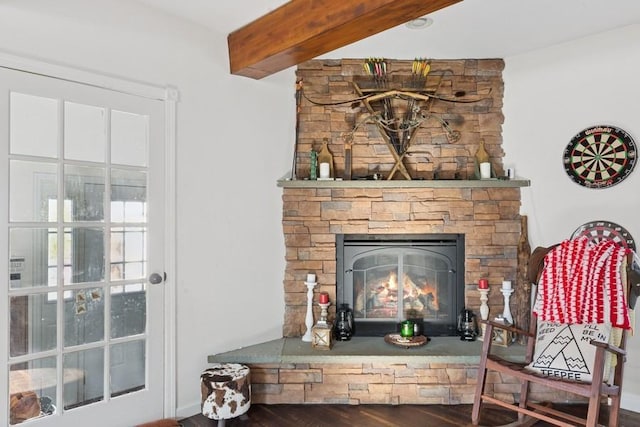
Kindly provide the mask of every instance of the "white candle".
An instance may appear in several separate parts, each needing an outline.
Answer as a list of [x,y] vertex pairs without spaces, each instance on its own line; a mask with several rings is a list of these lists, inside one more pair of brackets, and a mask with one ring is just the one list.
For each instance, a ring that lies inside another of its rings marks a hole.
[[488,162],[482,162],[484,163],[480,163],[480,175],[481,179],[487,179],[491,178],[491,164]]
[[515,169],[513,168],[507,168],[507,177],[510,179],[515,179]]
[[503,281],[502,284],[502,289],[508,290],[512,289],[512,282],[510,281]]
[[315,283],[316,279],[316,275],[311,273],[309,274],[307,274],[307,278],[306,282],[309,283]]
[[330,167],[329,163],[323,162],[324,163],[320,163],[319,167],[320,175],[321,178],[329,178],[330,176]]

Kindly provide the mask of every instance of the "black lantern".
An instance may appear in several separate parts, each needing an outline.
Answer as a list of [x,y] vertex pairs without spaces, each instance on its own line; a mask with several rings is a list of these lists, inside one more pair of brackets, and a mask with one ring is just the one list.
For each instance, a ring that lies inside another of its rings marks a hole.
[[336,319],[335,323],[334,332],[336,340],[342,341],[346,341],[350,340],[354,332],[354,328],[353,311],[349,307],[349,305],[342,303],[338,309],[336,315]]
[[460,336],[460,339],[464,341],[475,341],[479,333],[479,330],[476,316],[472,311],[467,309],[463,309],[458,316],[457,331]]

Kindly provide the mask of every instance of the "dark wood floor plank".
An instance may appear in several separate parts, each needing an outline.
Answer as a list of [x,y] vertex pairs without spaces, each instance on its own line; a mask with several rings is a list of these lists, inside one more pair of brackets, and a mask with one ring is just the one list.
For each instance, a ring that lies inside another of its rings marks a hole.
[[[466,427],[471,425],[471,405],[326,405],[322,404],[312,405],[266,405],[254,404],[245,417],[231,419],[226,422],[226,427],[426,427]],[[486,404],[480,421],[482,426],[501,426],[514,422],[517,418],[514,412]],[[183,427],[212,427],[218,423],[199,414],[180,421]],[[621,410],[620,427],[640,427],[640,413]],[[562,409],[568,409],[574,414],[586,413],[586,405],[565,405]],[[607,408],[603,406],[601,423],[606,422]],[[538,423],[535,427],[548,427],[547,423]]]

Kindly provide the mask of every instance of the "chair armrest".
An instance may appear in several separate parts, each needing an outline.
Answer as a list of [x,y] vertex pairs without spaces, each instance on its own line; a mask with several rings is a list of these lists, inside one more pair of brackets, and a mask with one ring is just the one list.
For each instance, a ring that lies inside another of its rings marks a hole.
[[514,326],[505,324],[500,322],[496,322],[491,320],[480,320],[480,323],[483,323],[489,325],[489,324],[495,327],[506,330],[510,331],[516,334],[523,335],[530,337],[536,337],[531,332],[520,329]]
[[608,351],[618,356],[626,356],[626,350],[620,348],[616,346],[606,343],[594,340],[591,340],[590,343],[592,345],[603,348]]

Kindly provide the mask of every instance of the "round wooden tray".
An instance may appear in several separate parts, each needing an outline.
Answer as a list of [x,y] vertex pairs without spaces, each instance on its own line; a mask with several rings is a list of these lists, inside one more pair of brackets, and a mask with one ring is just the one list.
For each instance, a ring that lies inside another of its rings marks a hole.
[[412,347],[416,347],[421,346],[426,344],[429,340],[428,338],[422,335],[409,338],[404,338],[398,333],[391,333],[386,335],[385,335],[384,339],[387,343],[407,348]]

